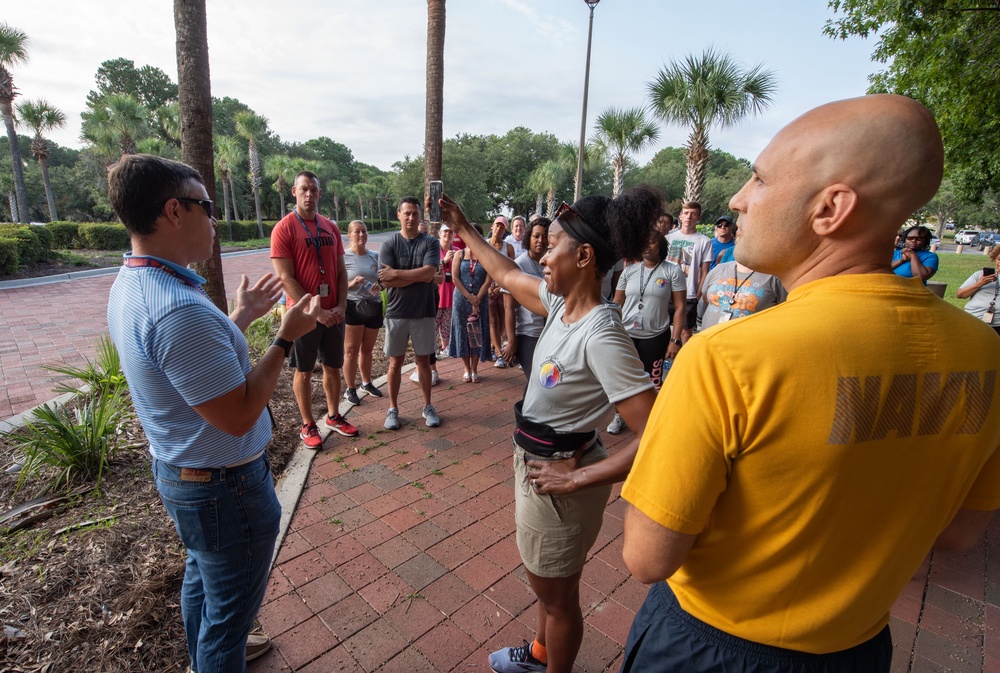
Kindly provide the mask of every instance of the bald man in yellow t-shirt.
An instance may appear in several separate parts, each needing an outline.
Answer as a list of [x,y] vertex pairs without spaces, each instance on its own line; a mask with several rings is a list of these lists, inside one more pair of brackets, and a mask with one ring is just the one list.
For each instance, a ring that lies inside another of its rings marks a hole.
[[[1000,402],[996,398],[1000,342],[991,328],[931,295],[920,283],[891,274],[892,237],[908,217],[935,195],[942,176],[943,152],[938,126],[926,108],[903,96],[877,95],[828,104],[809,112],[783,128],[755,161],[752,178],[729,203],[739,215],[735,256],[741,264],[779,277],[790,293],[785,304],[695,336],[681,352],[657,400],[622,496],[631,503],[625,523],[624,559],[636,578],[654,585],[629,635],[623,671],[753,670],[758,671],[889,671],[892,649],[887,625],[891,606],[930,548],[964,550],[979,540],[1000,502]],[[684,408],[683,423],[672,411]]]

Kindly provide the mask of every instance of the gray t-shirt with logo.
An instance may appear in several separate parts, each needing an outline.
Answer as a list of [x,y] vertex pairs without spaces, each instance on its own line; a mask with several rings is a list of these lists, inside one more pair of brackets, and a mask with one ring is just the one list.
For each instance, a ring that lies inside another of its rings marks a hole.
[[[630,336],[637,338],[649,338],[657,336],[669,329],[672,319],[671,305],[672,292],[686,292],[686,279],[679,266],[664,260],[651,270],[642,263],[632,264],[625,268],[615,289],[626,292],[622,313],[625,326]],[[638,308],[642,296],[642,310]]]
[[564,324],[565,299],[549,293],[546,282],[539,284],[539,297],[549,313],[537,345],[523,405],[523,414],[530,420],[550,425],[558,432],[581,432],[595,430],[601,427],[611,409],[611,405],[653,388],[652,384],[622,323],[619,307],[614,304],[603,304],[592,309],[585,317],[570,325]]
[[[345,248],[344,259],[348,284],[357,276],[362,276],[367,281],[378,285],[378,267],[379,258],[377,252],[369,250],[363,255],[358,255]],[[379,294],[373,295],[369,292],[364,292],[363,285],[348,290],[348,299],[355,302],[362,301],[381,301]]]

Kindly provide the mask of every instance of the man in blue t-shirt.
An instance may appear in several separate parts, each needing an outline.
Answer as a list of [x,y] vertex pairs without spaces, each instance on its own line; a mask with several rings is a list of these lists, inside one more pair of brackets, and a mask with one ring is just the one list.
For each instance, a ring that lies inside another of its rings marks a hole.
[[715,228],[715,237],[712,241],[712,261],[709,269],[713,269],[719,264],[723,254],[727,251],[735,247],[735,226],[733,220],[730,216],[722,216],[716,221]]
[[281,295],[281,281],[268,273],[250,288],[245,275],[236,294],[234,310],[228,317],[217,308],[201,287],[205,280],[187,266],[210,258],[218,222],[213,216],[214,206],[198,172],[185,164],[149,155],[126,155],[108,171],[110,201],[129,234],[132,248],[109,294],[108,329],[121,357],[122,368],[153,457],[152,470],[160,496],[187,551],[181,603],[191,671],[245,671],[246,661],[264,654],[271,644],[265,635],[248,638],[264,594],[281,515],[265,447],[271,438],[271,419],[266,409],[293,341],[315,328],[320,309],[318,297],[303,296],[285,315],[273,343],[252,367],[242,331],[272,308]]

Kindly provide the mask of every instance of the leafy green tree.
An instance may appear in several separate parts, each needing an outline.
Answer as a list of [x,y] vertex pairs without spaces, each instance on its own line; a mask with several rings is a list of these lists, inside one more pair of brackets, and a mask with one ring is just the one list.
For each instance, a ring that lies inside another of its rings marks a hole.
[[154,111],[153,116],[159,137],[166,142],[179,146],[181,141],[181,123],[179,103],[171,102],[158,108]]
[[622,190],[622,180],[629,155],[640,150],[658,139],[658,129],[646,116],[642,108],[634,108],[626,110],[611,107],[600,114],[597,120],[597,140],[611,153],[614,176],[612,198],[618,197]]
[[43,99],[33,101],[25,101],[17,106],[17,110],[21,123],[29,128],[35,133],[31,146],[31,151],[34,157],[39,164],[45,189],[50,220],[58,220],[56,205],[49,174],[48,165],[50,150],[48,142],[42,134],[65,125],[65,114],[60,110]]
[[535,133],[521,125],[501,136],[492,135],[485,137],[486,157],[488,165],[487,184],[496,209],[507,208],[516,213],[529,213],[534,205],[536,194],[527,187],[527,180],[536,167],[545,161],[558,158],[560,146],[558,138],[551,134]]
[[151,112],[178,99],[178,87],[165,72],[159,68],[147,65],[137,69],[133,60],[122,58],[102,62],[95,76],[97,88],[88,94],[88,104],[95,103],[99,100],[113,94],[122,94],[129,95]]
[[537,193],[536,213],[540,215],[541,203],[544,194],[547,201],[546,217],[554,219],[555,209],[556,191],[566,180],[567,174],[563,165],[556,161],[550,159],[538,166],[528,179],[528,187]]
[[15,66],[24,64],[27,60],[27,34],[0,21],[0,114],[2,114],[7,133],[10,150],[11,163],[18,211],[16,221],[27,222],[28,203],[27,199],[20,148],[14,124],[12,103],[18,92],[9,69]]
[[111,94],[94,102],[93,107],[83,113],[82,135],[99,150],[108,155],[136,154],[138,141],[148,136],[148,111],[132,96],[125,94]]
[[829,0],[828,5],[839,17],[826,22],[824,32],[834,38],[878,36],[871,60],[887,65],[884,70],[870,77],[869,93],[890,92],[909,96],[922,102],[934,113],[942,132],[946,155],[946,170],[955,175],[955,186],[967,200],[977,201],[987,190],[1000,191],[1000,154],[995,150],[1000,144],[1000,87],[995,83],[1000,69],[1000,5],[996,1],[944,0],[901,1],[897,0]]
[[296,167],[295,161],[286,155],[278,155],[268,156],[264,163],[264,172],[267,177],[276,179],[272,186],[279,195],[280,203],[280,217],[284,217],[287,212],[285,206],[285,193],[298,170]]
[[747,116],[759,114],[772,103],[777,88],[774,73],[757,64],[748,70],[739,65],[731,55],[717,53],[709,48],[699,56],[688,55],[683,61],[674,61],[660,70],[648,87],[650,108],[666,122],[689,127],[691,132],[687,146],[685,201],[700,201],[704,187],[709,151],[709,129],[713,126],[724,128],[734,125]]
[[264,237],[262,221],[260,192],[262,184],[260,161],[257,144],[259,139],[264,136],[267,130],[267,119],[250,111],[243,111],[236,114],[235,121],[235,129],[237,133],[248,141],[248,151],[251,186],[254,195],[259,239]]
[[[230,136],[220,136],[215,139],[216,159],[216,164],[223,182],[224,190],[224,197],[225,215],[231,239],[230,197],[232,200],[231,206],[236,219],[240,220],[235,197],[235,191],[233,183],[233,175],[245,158],[245,154],[237,138]],[[225,189],[227,181],[229,186],[229,192]]]

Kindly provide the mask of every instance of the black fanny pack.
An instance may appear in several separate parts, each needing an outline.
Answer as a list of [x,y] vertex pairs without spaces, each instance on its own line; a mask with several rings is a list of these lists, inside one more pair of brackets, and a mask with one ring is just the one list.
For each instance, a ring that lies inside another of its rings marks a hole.
[[516,402],[514,408],[516,427],[514,437],[516,444],[529,453],[546,458],[561,459],[568,458],[573,454],[581,449],[595,445],[596,431],[563,433],[555,431],[551,426],[526,419],[522,413],[523,400]]

